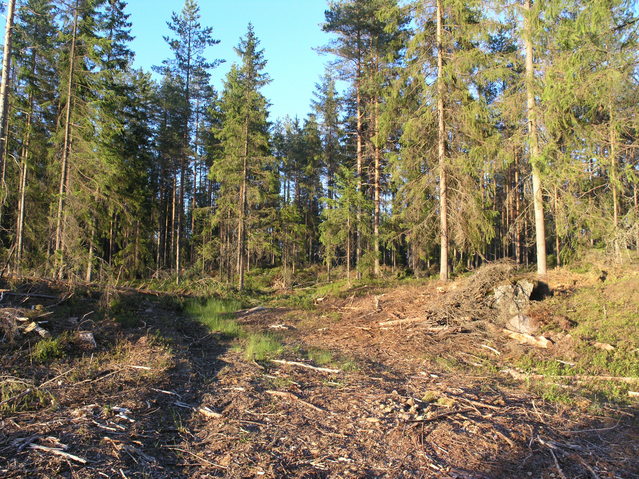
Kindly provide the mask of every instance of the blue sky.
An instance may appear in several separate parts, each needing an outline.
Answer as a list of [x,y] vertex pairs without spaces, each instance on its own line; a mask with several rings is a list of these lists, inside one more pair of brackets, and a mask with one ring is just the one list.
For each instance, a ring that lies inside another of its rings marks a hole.
[[[320,23],[324,20],[324,14],[327,4],[325,0],[200,0],[202,25],[213,27],[214,38],[221,40],[220,44],[209,49],[207,55],[210,59],[219,58],[227,60],[213,72],[213,83],[217,90],[222,89],[222,80],[237,58],[233,48],[238,44],[239,38],[246,33],[248,23],[252,21],[268,62],[266,69],[273,82],[262,91],[272,104],[270,109],[272,121],[286,115],[304,117],[310,110],[309,106],[315,84],[323,73],[329,58],[313,51],[314,47],[322,46],[328,42],[329,36],[321,31]],[[128,10],[132,24],[132,33],[136,37],[131,46],[136,54],[136,66],[149,70],[171,54],[163,38],[169,31],[166,23],[170,18],[172,11],[181,11],[184,0],[129,0]]]

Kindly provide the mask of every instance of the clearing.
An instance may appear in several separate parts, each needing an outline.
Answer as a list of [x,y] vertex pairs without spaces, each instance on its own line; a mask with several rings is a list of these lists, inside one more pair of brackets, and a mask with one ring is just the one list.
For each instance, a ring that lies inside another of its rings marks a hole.
[[343,283],[276,292],[248,303],[242,298],[179,298],[148,291],[91,288],[39,281],[5,283],[0,312],[3,340],[0,344],[0,477],[6,478],[216,478],[552,478],[639,478],[639,425],[637,421],[639,380],[639,270],[626,267],[623,271],[552,271],[547,280],[553,295],[526,305],[526,315],[538,331],[530,336],[549,342],[544,349],[506,335],[491,303],[494,286],[513,281],[511,266],[498,263],[447,285],[431,280]]

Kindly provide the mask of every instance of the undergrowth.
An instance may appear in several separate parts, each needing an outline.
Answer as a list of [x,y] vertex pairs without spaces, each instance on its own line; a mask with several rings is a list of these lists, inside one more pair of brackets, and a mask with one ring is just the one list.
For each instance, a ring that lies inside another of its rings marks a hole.
[[235,317],[235,313],[243,308],[244,303],[235,299],[227,299],[211,298],[205,302],[197,301],[191,301],[186,304],[185,312],[195,320],[206,327],[212,332],[220,334],[226,339],[238,341],[238,349],[243,350],[246,360],[263,360],[272,359],[280,355],[284,348],[281,342],[275,335],[267,333],[250,332],[240,325]]
[[[594,286],[580,288],[572,296],[551,298],[546,301],[546,307],[552,310],[555,315],[567,317],[574,325],[550,358],[547,353],[535,350],[527,353],[517,360],[515,365],[524,371],[549,377],[544,385],[536,385],[543,389],[543,398],[560,402],[570,402],[569,398],[585,397],[595,403],[607,402],[624,403],[631,402],[627,391],[639,388],[639,336],[637,332],[637,319],[639,315],[639,275],[635,273],[611,278]],[[573,381],[578,376],[637,378],[636,382],[596,380],[586,381]]]

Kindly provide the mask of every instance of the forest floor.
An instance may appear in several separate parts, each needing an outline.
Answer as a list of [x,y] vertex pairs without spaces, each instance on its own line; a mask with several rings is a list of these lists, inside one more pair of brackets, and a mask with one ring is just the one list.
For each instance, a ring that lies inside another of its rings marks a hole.
[[[255,478],[639,478],[639,327],[639,269],[635,265],[616,272],[554,270],[546,279],[554,295],[534,303],[528,310],[550,347],[540,348],[511,339],[491,316],[483,290],[494,278],[491,273],[470,275],[447,284],[432,280],[329,286],[274,292],[253,300],[254,308],[241,310],[240,302],[218,298],[184,303],[167,296],[129,291],[100,291],[40,281],[6,283],[0,311],[3,341],[0,345],[0,478]],[[34,320],[52,336],[44,339],[19,329]],[[97,344],[82,338],[78,331],[91,332]]]

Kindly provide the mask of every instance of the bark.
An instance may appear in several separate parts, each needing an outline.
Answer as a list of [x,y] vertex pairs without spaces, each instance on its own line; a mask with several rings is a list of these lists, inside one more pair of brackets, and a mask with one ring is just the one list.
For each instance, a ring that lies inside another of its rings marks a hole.
[[525,69],[527,102],[528,130],[530,154],[530,160],[532,169],[533,199],[535,222],[536,254],[537,260],[537,273],[544,276],[547,272],[546,253],[546,240],[544,210],[541,177],[538,165],[539,157],[539,144],[537,130],[536,105],[533,88],[534,80],[534,73],[532,28],[529,16],[532,0],[524,0],[524,31],[523,37],[526,53]]
[[515,232],[515,257],[516,263],[521,264],[522,260],[521,256],[522,248],[521,221],[519,217],[520,215],[520,197],[519,158],[516,153],[515,160],[514,183],[514,210]]
[[609,107],[610,122],[609,123],[609,141],[610,181],[613,203],[613,236],[615,255],[619,260],[621,256],[620,246],[618,237],[619,229],[619,198],[617,172],[617,141],[614,120],[614,111],[611,103]]
[[447,174],[445,152],[446,147],[445,142],[445,137],[446,133],[445,128],[444,94],[443,61],[443,13],[442,0],[437,0],[437,54],[438,69],[437,80],[437,99],[438,121],[438,161],[440,172],[440,179],[439,183],[440,191],[440,279],[446,282],[449,278],[448,252],[449,244],[448,229],[447,178]]
[[241,291],[244,287],[244,272],[245,268],[244,264],[245,260],[245,218],[246,212],[247,190],[248,146],[249,141],[248,134],[248,117],[245,124],[244,136],[245,135],[243,160],[242,181],[240,189],[240,211],[238,223],[238,235],[237,258],[238,288]]
[[63,148],[60,169],[60,177],[58,203],[56,222],[55,247],[56,253],[59,255],[58,260],[57,276],[61,278],[62,272],[64,247],[64,243],[63,239],[65,198],[69,186],[68,173],[71,138],[72,119],[73,91],[73,78],[75,70],[75,56],[77,36],[78,20],[78,2],[74,9],[74,15],[68,74],[67,97],[64,131]]
[[8,103],[12,49],[14,18],[16,0],[9,0],[7,6],[7,12],[5,28],[4,49],[3,54],[1,80],[0,81],[0,166],[1,164],[4,172],[4,163],[6,159],[6,155],[4,155],[4,147],[7,142],[8,127]]
[[28,170],[28,157],[31,132],[31,128],[33,105],[30,101],[31,107],[27,116],[26,131],[21,156],[19,188],[19,196],[17,222],[16,228],[15,271],[18,274],[22,265],[22,258],[24,231],[25,208],[26,200],[26,182]]
[[173,266],[174,265],[173,258],[170,258],[175,250],[176,238],[176,226],[177,204],[177,173],[174,173],[173,178],[172,192],[171,211],[171,226],[170,230],[171,236],[171,246],[169,254],[169,260]]
[[[356,144],[357,178],[357,188],[358,194],[362,192],[363,182],[362,184],[363,164],[363,137],[360,82],[361,72],[358,62],[358,69],[356,83],[356,138],[357,142]],[[362,249],[362,237],[360,229],[362,213],[360,205],[357,208],[357,222],[355,234],[356,236],[356,249],[355,253],[356,259],[356,266],[359,266]],[[357,274],[357,278],[360,279],[360,272],[358,268]]]
[[379,99],[375,99],[375,116],[374,121],[376,138],[374,144],[374,219],[373,230],[374,252],[374,276],[379,277],[381,273],[380,262],[380,244],[379,231],[380,223],[381,201],[381,153],[379,137],[380,132],[379,125]]
[[[639,222],[639,196],[637,184],[636,182],[633,186],[634,205],[635,211],[635,216],[638,220]],[[637,228],[635,242],[635,248],[638,252],[639,250],[639,228]]]
[[560,237],[558,221],[559,208],[558,191],[557,187],[555,187],[554,192],[554,198],[555,220],[555,245],[556,265],[561,267],[560,252]]

